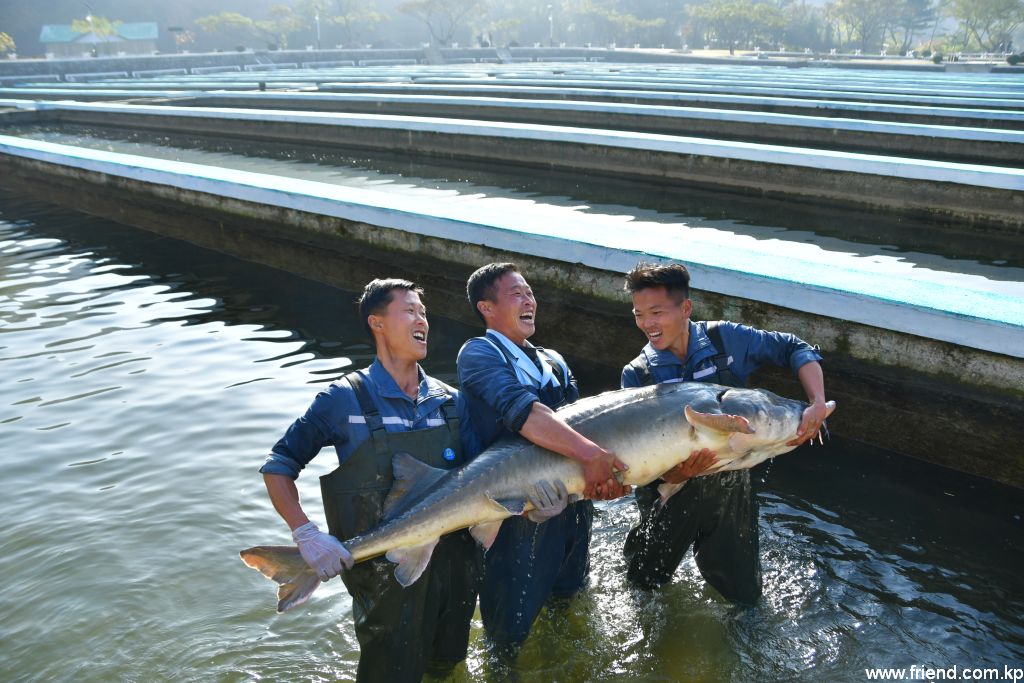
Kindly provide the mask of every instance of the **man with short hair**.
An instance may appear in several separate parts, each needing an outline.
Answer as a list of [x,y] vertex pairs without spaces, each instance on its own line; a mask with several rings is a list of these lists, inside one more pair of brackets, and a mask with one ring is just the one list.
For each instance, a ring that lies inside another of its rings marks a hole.
[[[380,522],[384,501],[393,481],[392,456],[403,452],[431,466],[451,469],[474,458],[480,449],[459,392],[424,373],[417,363],[426,357],[429,327],[420,287],[404,279],[378,279],[367,284],[359,301],[360,317],[376,348],[376,359],[369,367],[346,375],[318,394],[306,413],[293,423],[272,450],[261,470],[273,505],[291,529],[302,556],[324,581],[340,573],[352,597],[356,633],[360,646],[357,681],[420,681],[428,667],[439,672],[466,658],[470,620],[474,612],[482,560],[475,542],[465,530],[443,536],[423,576],[405,589],[394,579],[394,565],[380,557],[352,566],[352,557],[339,539],[347,539],[375,527]],[[302,509],[294,481],[305,465],[325,446],[334,446],[340,467],[320,479],[329,533],[321,531]]]
[[[468,340],[459,353],[457,363],[460,382],[474,425],[485,448],[500,438],[518,434],[536,444],[579,462],[586,479],[585,498],[611,499],[627,493],[614,474],[627,468],[618,458],[574,430],[553,411],[580,398],[576,381],[560,353],[534,346],[526,340],[534,334],[537,303],[529,285],[514,263],[491,263],[471,274],[466,287],[471,306],[487,327],[486,335]],[[480,606],[485,632],[504,654],[513,654],[526,637],[543,604],[551,597],[569,597],[583,588],[589,571],[589,544],[594,506],[589,499],[570,503],[564,487],[553,481],[555,491],[548,491],[547,501],[531,500],[540,510],[531,512],[529,517],[512,517],[504,520],[491,547],[485,552],[485,573],[480,592]]]
[[[628,563],[628,581],[643,588],[655,588],[668,582],[692,544],[696,563],[704,579],[730,601],[752,605],[762,593],[759,551],[758,508],[747,469],[695,477],[715,462],[712,452],[699,451],[655,481],[635,491],[641,520],[628,534],[624,550]],[[826,417],[824,383],[818,350],[791,334],[765,331],[730,322],[691,322],[692,303],[689,297],[689,273],[682,264],[639,264],[625,276],[625,290],[631,294],[636,325],[649,340],[639,356],[624,367],[621,379],[622,388],[651,385],[676,380],[699,381],[743,388],[750,373],[767,362],[792,368],[810,400],[792,445],[803,443],[817,435]],[[661,482],[687,484],[660,506],[657,488]]]

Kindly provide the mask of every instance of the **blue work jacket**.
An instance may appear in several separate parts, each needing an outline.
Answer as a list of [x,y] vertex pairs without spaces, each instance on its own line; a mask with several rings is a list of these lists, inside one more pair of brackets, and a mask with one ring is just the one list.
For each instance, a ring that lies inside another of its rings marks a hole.
[[[512,365],[493,343],[481,336],[467,341],[460,350],[457,359],[457,367],[461,389],[465,397],[472,423],[479,437],[481,446],[486,447],[504,435],[519,433],[529,416],[533,403],[539,401],[550,406],[551,401],[543,401],[539,388],[521,383]],[[565,403],[571,403],[579,399],[579,390],[575,379],[560,355],[548,349],[543,349],[543,353],[561,366],[565,374],[565,382],[558,393]]]
[[[303,468],[326,446],[334,446],[340,465],[371,435],[354,391],[348,382],[342,379],[332,383],[327,389],[318,394],[303,416],[296,420],[272,449],[260,471],[265,474],[280,474],[296,479]],[[442,406],[450,397],[456,400],[463,451],[467,460],[480,453],[479,441],[472,427],[469,414],[459,392],[446,384],[427,375],[418,367],[420,381],[418,394],[415,400],[406,395],[379,361],[375,360],[370,366],[359,371],[380,414],[387,432],[406,432],[445,425]]]
[[[766,331],[726,321],[721,322],[718,327],[725,349],[716,350],[706,332],[706,322],[689,321],[689,336],[686,362],[681,360],[669,350],[658,351],[650,344],[645,345],[639,357],[647,361],[653,385],[675,379],[691,381],[712,381],[717,368],[712,360],[719,352],[726,353],[730,370],[744,383],[752,372],[767,363],[790,367],[795,374],[805,363],[822,360],[818,350],[792,334]],[[641,386],[641,379],[631,364],[624,367],[620,385],[624,388]]]

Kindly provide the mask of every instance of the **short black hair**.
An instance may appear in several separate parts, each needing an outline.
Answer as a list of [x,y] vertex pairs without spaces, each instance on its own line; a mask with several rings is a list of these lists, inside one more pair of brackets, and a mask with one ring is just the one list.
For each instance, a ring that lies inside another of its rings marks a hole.
[[519,268],[516,263],[507,262],[503,263],[490,263],[478,269],[471,274],[467,282],[467,295],[473,310],[481,320],[486,323],[484,316],[480,312],[477,305],[481,300],[495,301],[496,291],[495,283],[509,272],[520,272]]
[[422,298],[424,294],[423,289],[409,280],[394,278],[374,279],[365,286],[362,294],[357,302],[360,316],[363,323],[364,329],[372,340],[373,335],[368,322],[368,315],[381,315],[393,299],[393,291],[398,290],[413,291]]
[[686,267],[679,263],[657,264],[641,262],[626,274],[624,288],[630,294],[654,287],[664,287],[669,296],[676,299],[680,302],[689,298],[689,286],[690,276]]

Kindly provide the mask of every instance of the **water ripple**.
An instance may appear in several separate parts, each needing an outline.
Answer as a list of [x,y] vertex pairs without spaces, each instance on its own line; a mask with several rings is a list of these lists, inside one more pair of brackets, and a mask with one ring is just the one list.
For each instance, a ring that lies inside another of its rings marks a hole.
[[[271,508],[257,471],[267,450],[327,382],[370,359],[359,320],[345,293],[161,238],[0,195],[0,279],[17,291],[0,305],[5,410],[0,419],[5,494],[0,503],[4,534],[0,677],[4,680],[351,680],[359,651],[351,622],[351,601],[338,581],[327,583],[314,599],[293,612],[276,615],[270,585],[237,561],[237,550],[258,543],[290,543],[287,529]],[[691,554],[685,558],[670,585],[646,592],[627,585],[621,544],[637,513],[630,499],[597,504],[590,585],[582,595],[543,611],[514,671],[502,671],[491,658],[478,619],[474,621],[468,661],[449,680],[473,681],[512,673],[524,680],[593,681],[862,681],[867,666],[962,663],[999,666],[1024,659],[1021,498],[995,486],[944,480],[919,464],[907,486],[890,465],[857,451],[847,459],[831,447],[815,457],[787,456],[758,480],[765,597],[753,608],[732,607],[704,583]],[[325,451],[296,483],[303,500],[318,500],[318,477],[337,465]],[[432,317],[437,338],[463,339],[477,330]],[[431,373],[454,378],[454,346],[450,355],[430,358]]]

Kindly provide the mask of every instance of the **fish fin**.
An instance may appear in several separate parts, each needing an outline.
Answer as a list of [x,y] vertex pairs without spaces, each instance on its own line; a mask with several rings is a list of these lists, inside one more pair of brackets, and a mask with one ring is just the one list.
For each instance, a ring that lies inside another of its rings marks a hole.
[[526,509],[528,502],[525,498],[511,498],[499,499],[489,498],[488,500],[499,510],[508,515],[521,515]]
[[685,405],[684,412],[687,420],[694,428],[723,433],[731,433],[738,432],[752,435],[755,431],[747,419],[741,416],[721,413],[703,413],[694,409],[689,405]]
[[666,504],[668,500],[684,486],[686,482],[684,481],[683,483],[673,484],[666,482],[660,484],[657,488],[659,495],[658,505],[662,506]]
[[499,532],[502,520],[494,522],[489,522],[473,526],[469,530],[471,535],[485,550],[490,548]]
[[387,521],[396,517],[407,510],[408,506],[403,504],[403,500],[411,500],[417,497],[413,493],[425,490],[446,474],[447,470],[432,467],[404,452],[395,454],[392,459],[393,477],[392,487],[384,503],[383,510],[383,521]]
[[752,468],[764,461],[774,457],[766,454],[752,452],[732,460],[723,467],[723,471],[732,471]]
[[240,552],[241,559],[248,566],[260,572],[266,577],[279,584],[277,612],[281,613],[306,602],[322,581],[302,558],[298,548],[293,546],[257,546]]
[[440,538],[435,538],[418,546],[403,548],[394,548],[386,552],[385,556],[389,561],[397,563],[394,574],[398,582],[404,587],[412,585],[422,574],[428,565],[434,549]]

